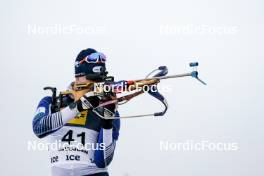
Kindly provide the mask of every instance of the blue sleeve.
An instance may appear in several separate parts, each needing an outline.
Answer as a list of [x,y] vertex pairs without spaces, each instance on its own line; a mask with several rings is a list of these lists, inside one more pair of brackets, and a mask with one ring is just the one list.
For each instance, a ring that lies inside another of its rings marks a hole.
[[42,98],[37,107],[36,113],[33,119],[32,125],[33,129],[34,134],[35,133],[37,137],[41,138],[46,136],[54,132],[63,126],[63,124],[61,114],[62,113],[58,112],[51,114],[50,109],[52,98],[49,96]]
[[[116,119],[114,120],[113,121],[113,127],[114,128],[110,129],[112,133],[109,134],[113,134],[110,136],[106,136],[110,133],[108,132],[110,131],[102,128],[101,129],[99,133],[98,140],[99,147],[101,143],[105,143],[105,149],[103,150],[101,149],[95,150],[94,159],[95,164],[100,168],[104,168],[108,166],[111,162],[113,158],[116,145],[116,141],[118,140],[120,127],[120,119]],[[116,116],[119,117],[119,113],[117,112],[116,111]]]

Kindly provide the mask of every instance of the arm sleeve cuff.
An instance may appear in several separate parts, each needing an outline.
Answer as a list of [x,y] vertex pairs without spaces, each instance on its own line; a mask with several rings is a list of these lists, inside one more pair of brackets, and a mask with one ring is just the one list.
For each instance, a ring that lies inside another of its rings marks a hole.
[[61,111],[62,118],[63,124],[67,124],[66,123],[77,115],[79,114],[79,112],[76,107],[72,109],[71,110],[69,106],[68,106],[63,109]]

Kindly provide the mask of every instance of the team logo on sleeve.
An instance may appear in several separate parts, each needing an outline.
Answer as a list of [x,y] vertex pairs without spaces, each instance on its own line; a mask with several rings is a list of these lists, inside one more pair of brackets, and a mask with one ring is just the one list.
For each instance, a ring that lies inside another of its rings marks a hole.
[[45,113],[45,107],[38,107],[35,114],[36,115],[40,113]]

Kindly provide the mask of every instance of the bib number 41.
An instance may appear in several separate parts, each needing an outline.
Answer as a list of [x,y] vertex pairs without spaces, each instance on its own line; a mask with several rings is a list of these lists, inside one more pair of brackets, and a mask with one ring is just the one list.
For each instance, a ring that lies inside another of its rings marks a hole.
[[[70,143],[69,144],[70,146],[71,142],[75,141],[74,137],[73,139],[73,130],[69,130],[63,137],[61,141],[66,142]],[[81,138],[81,142],[84,146],[85,144],[85,132],[83,132],[79,134],[78,133],[76,137],[79,138]]]

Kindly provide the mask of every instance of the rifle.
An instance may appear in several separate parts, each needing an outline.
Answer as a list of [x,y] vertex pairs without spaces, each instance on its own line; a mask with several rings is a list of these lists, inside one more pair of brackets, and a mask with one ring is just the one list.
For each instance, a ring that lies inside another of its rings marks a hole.
[[[111,117],[106,119],[127,118],[141,117],[152,116],[163,116],[167,112],[168,108],[168,104],[165,98],[158,90],[157,85],[161,80],[168,79],[186,77],[190,77],[194,78],[206,86],[206,83],[199,78],[197,68],[199,64],[197,62],[193,62],[188,65],[193,69],[191,72],[166,76],[168,73],[168,68],[165,66],[161,66],[149,73],[144,79],[132,80],[123,80],[115,82],[114,77],[110,76],[105,78],[104,82],[96,83],[84,83],[74,84],[74,90],[71,90],[60,92],[59,99],[62,100],[62,97],[71,94],[73,94],[76,99],[79,99],[83,95],[88,92],[92,96],[99,96],[103,97],[108,96],[114,93],[118,97],[103,103],[93,109],[94,112],[102,118],[106,118],[98,113],[97,113],[96,109],[113,103],[120,105],[125,104],[133,98],[138,96],[146,92],[155,98],[159,101],[164,105],[164,110],[159,112],[152,113],[146,114],[134,115],[118,117]],[[56,92],[56,88],[54,97],[54,88],[48,87],[43,88],[46,89],[51,89],[53,92],[53,102],[55,102]],[[56,105],[52,105],[53,108],[56,109]]]

